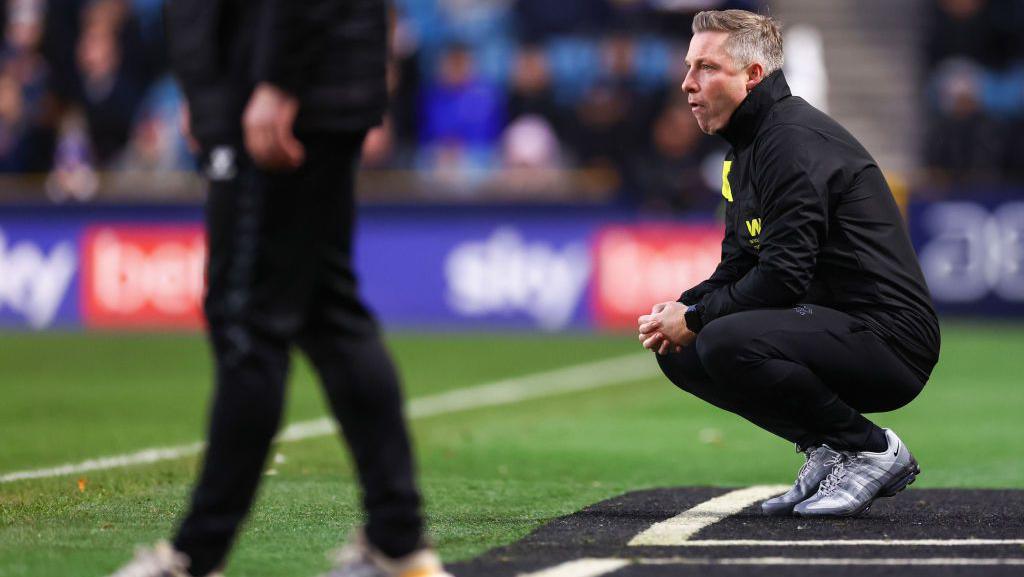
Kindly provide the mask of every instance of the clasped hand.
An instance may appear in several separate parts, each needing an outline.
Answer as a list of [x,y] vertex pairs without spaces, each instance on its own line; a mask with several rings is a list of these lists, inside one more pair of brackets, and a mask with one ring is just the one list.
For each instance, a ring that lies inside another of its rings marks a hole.
[[646,349],[653,350],[662,355],[672,352],[680,352],[683,348],[693,343],[697,335],[688,329],[685,318],[686,305],[673,301],[655,304],[650,315],[643,315],[638,318],[639,340]]

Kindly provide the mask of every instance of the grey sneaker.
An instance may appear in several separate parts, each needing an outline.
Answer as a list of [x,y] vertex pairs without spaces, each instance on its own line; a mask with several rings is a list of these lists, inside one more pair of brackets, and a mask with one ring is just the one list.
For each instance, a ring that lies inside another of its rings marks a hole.
[[796,505],[812,496],[818,489],[820,483],[843,458],[842,454],[825,445],[820,445],[805,449],[806,460],[799,471],[795,484],[786,493],[762,502],[761,507],[764,514],[771,516],[786,516],[791,514]]
[[[187,569],[189,562],[188,556],[173,548],[167,541],[159,541],[152,547],[137,548],[135,556],[132,560],[109,577],[192,577]],[[220,572],[207,574],[207,577],[223,577]]]
[[439,557],[431,547],[424,547],[398,559],[388,557],[373,547],[366,539],[364,534],[360,531],[353,536],[348,544],[334,554],[335,568],[320,577],[453,577],[444,570]]
[[875,499],[895,495],[915,480],[920,471],[918,464],[907,448],[893,431],[885,429],[888,446],[886,450],[878,453],[867,452],[845,453],[845,458],[836,464],[820,485],[817,494],[794,507],[794,514],[802,516],[853,516],[866,512]]

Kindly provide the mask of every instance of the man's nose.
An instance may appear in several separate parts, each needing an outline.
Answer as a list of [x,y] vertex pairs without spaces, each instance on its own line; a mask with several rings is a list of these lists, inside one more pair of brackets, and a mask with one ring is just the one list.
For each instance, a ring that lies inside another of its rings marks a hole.
[[688,71],[681,86],[682,91],[685,93],[696,93],[699,89],[698,85],[693,78],[692,71]]

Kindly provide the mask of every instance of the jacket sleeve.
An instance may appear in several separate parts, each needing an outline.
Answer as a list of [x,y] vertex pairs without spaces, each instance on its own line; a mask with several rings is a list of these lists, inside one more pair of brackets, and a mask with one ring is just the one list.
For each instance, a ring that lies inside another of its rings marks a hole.
[[740,278],[705,295],[701,300],[701,317],[705,325],[718,317],[741,311],[763,308],[792,306],[805,296],[812,280],[820,247],[828,235],[828,186],[838,174],[832,165],[822,137],[810,130],[793,125],[783,125],[772,130],[760,138],[754,151],[754,185],[761,195],[762,223],[757,263]]
[[323,49],[326,33],[323,28],[336,23],[342,17],[340,10],[344,2],[332,2],[320,3],[315,14],[304,14],[310,7],[302,0],[258,0],[258,14],[252,75],[256,83],[269,83],[295,96],[300,95],[304,87],[309,68],[315,54]]
[[721,260],[712,275],[706,280],[682,293],[677,302],[690,305],[698,303],[707,294],[725,285],[732,283],[739,279],[756,264],[756,257],[741,250],[735,236],[735,207],[733,202],[726,203],[725,232],[722,243]]
[[[228,110],[230,105],[230,87],[223,69],[224,56],[221,52],[218,34],[224,12],[225,0],[169,0],[165,6],[165,22],[169,64],[191,108],[205,110]],[[234,120],[225,115],[210,116],[201,127],[193,125],[192,133],[198,137],[231,133],[234,129]]]

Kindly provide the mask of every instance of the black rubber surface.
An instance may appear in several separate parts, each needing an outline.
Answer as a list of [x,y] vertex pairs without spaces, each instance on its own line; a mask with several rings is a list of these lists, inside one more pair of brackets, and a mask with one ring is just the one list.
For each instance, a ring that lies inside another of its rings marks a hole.
[[[873,565],[841,566],[813,565],[725,565],[723,560],[777,557],[804,559],[918,559],[951,558],[1024,560],[1024,545],[911,546],[907,545],[862,546],[847,545],[785,546],[776,545],[699,547],[695,546],[628,547],[628,541],[648,527],[732,489],[716,488],[674,488],[633,492],[602,502],[571,515],[554,520],[517,543],[488,552],[477,559],[452,565],[449,570],[457,577],[512,577],[582,558],[658,559],[658,564],[639,563],[608,573],[607,577],[762,576],[778,577],[800,575],[835,577],[876,575],[927,576],[1024,576],[1024,565],[955,566]],[[864,517],[841,519],[776,518],[761,515],[758,503],[699,532],[689,540],[771,540],[782,541],[878,539],[906,540],[911,539],[1024,539],[1024,490],[986,490],[910,489],[892,498],[878,500]]]

